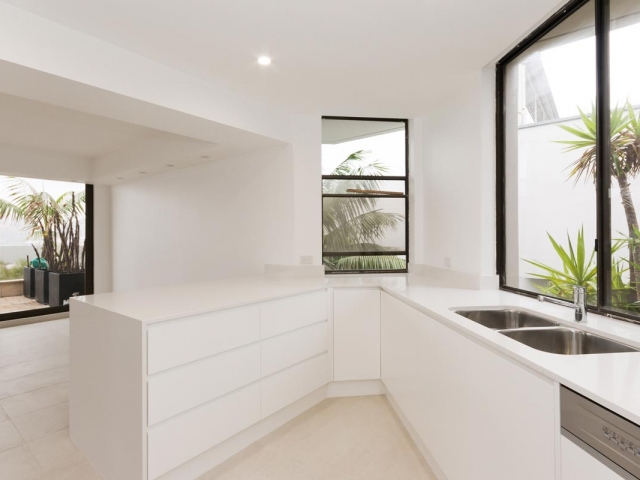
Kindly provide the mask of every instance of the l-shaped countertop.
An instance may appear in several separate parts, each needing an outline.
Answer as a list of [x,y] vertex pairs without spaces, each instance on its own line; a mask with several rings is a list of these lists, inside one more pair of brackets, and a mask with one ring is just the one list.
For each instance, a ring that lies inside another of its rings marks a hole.
[[81,302],[126,316],[143,323],[148,324],[331,288],[378,288],[482,345],[576,391],[633,422],[640,425],[640,353],[628,353],[577,355],[557,355],[536,350],[454,313],[456,308],[483,307],[515,307],[546,316],[562,324],[594,333],[640,348],[640,326],[590,313],[585,324],[573,322],[573,310],[500,290],[471,290],[455,288],[441,281],[424,276],[408,274],[390,275],[339,275],[320,277],[287,277],[267,276],[243,277],[180,285],[101,294],[72,298],[71,303],[71,317],[74,302]]

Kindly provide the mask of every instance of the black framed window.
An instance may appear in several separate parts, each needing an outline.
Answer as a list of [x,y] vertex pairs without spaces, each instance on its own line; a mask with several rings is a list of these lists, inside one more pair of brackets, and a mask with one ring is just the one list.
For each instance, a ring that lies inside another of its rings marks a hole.
[[409,259],[408,210],[408,119],[385,119],[342,117],[322,117],[322,180],[323,262],[326,273],[357,273],[406,272]]
[[590,310],[634,321],[640,320],[640,230],[636,211],[640,206],[640,85],[637,81],[640,70],[631,59],[635,57],[633,46],[640,42],[640,1],[612,0],[570,1],[497,63],[497,185],[498,271],[501,289],[532,296],[542,294],[564,299],[571,298],[573,284],[587,287]]
[[94,196],[93,185],[40,179],[0,176],[0,321],[20,319],[69,311],[68,298],[75,294],[92,294],[94,290],[94,249],[93,234],[94,212]]

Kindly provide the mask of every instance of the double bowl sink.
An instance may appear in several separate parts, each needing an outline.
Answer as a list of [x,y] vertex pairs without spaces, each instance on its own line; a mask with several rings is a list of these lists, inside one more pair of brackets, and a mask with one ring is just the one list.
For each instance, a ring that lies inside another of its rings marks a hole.
[[640,350],[606,338],[577,329],[562,326],[558,323],[525,311],[508,309],[466,310],[455,310],[456,313],[488,328],[495,330],[504,335],[530,347],[545,352],[566,355],[601,354],[610,353],[639,352]]

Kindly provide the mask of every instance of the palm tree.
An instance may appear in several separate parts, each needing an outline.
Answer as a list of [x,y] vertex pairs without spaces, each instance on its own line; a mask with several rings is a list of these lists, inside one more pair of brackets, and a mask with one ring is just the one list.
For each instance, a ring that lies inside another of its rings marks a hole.
[[[324,197],[323,202],[323,252],[380,252],[397,250],[393,248],[380,245],[380,241],[388,232],[397,230],[404,222],[404,216],[398,213],[384,212],[378,207],[378,198],[356,197]],[[393,255],[383,255],[367,256],[352,255],[348,256],[325,256],[322,261],[329,270],[393,270],[406,268],[406,261]],[[351,154],[332,171],[331,175],[381,176],[389,170],[381,161],[367,162],[366,158],[369,152],[361,150]],[[324,180],[323,185],[323,194],[346,193],[347,189],[372,190],[381,190],[382,183],[378,180],[357,180],[346,177],[344,180]]]
[[[630,189],[629,179],[635,177],[640,171],[640,119],[636,115],[631,105],[628,101],[625,108],[614,108],[611,112],[610,126],[611,176],[618,182],[627,224],[629,239],[635,239],[635,233],[638,229],[638,220]],[[586,182],[590,179],[595,182],[597,172],[596,141],[597,119],[594,107],[590,116],[579,110],[585,129],[564,125],[559,126],[579,139],[556,142],[567,145],[565,151],[571,151],[584,149],[580,158],[573,162],[569,176],[574,178],[576,184],[583,176]],[[634,264],[640,263],[640,242],[631,241],[629,245],[629,269],[630,281],[636,290],[636,297],[640,300],[640,273]]]
[[45,191],[38,191],[27,181],[21,178],[10,177],[6,179],[8,196],[4,199],[0,198],[0,220],[9,220],[24,224],[23,230],[31,237],[43,241],[42,255],[49,263],[50,269],[55,270],[56,263],[60,258],[58,239],[71,237],[67,225],[74,225],[74,235],[79,235],[78,216],[84,214],[85,198],[85,192],[67,192],[57,198]]

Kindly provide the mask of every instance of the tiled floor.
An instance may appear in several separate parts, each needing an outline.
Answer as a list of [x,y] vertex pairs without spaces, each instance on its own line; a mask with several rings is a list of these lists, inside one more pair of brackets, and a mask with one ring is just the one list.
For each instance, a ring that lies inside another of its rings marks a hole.
[[435,480],[435,475],[431,471],[386,399],[381,396],[328,399],[262,439],[203,476],[198,480]]
[[0,329],[0,479],[15,480],[100,480],[89,463],[68,439],[68,384],[69,342],[68,319]]
[[[384,397],[354,397],[326,400],[201,477],[208,480],[436,480]],[[68,438],[69,340],[68,319],[0,329],[0,480],[97,480],[101,478]]]
[[47,305],[38,304],[35,299],[30,299],[23,296],[12,296],[10,297],[0,297],[0,313],[6,313],[18,311],[31,310],[41,308],[47,308]]

